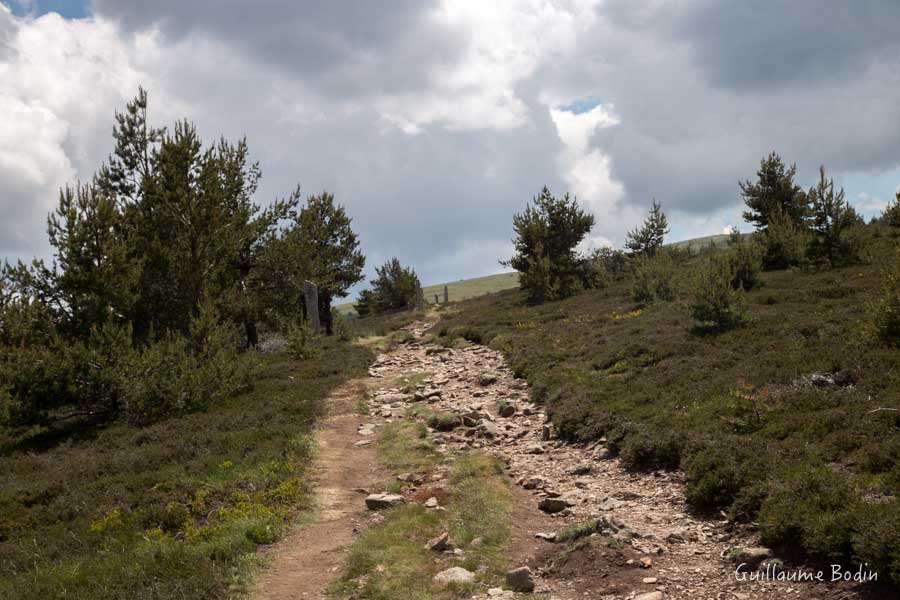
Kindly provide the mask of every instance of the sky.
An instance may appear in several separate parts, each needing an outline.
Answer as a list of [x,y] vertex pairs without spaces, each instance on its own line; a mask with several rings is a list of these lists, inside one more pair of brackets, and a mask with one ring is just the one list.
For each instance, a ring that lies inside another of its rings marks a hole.
[[734,225],[745,232],[738,181],[754,177],[760,158],[774,149],[798,168],[799,183],[812,186],[821,163],[864,216],[878,215],[900,185],[900,4],[894,0],[792,0],[729,1],[713,0],[397,0],[390,2],[297,2],[266,0],[0,0],[0,256],[11,260],[52,257],[44,229],[62,186],[89,179],[111,152],[113,116],[142,86],[149,92],[151,121],[157,126],[192,119],[205,139],[245,137],[264,174],[256,201],[263,204],[289,194],[298,183],[307,195],[330,190],[353,218],[367,260],[367,273],[393,256],[414,267],[425,284],[495,273],[511,254],[512,218],[546,185],[556,194],[572,193],[597,220],[588,245],[621,245],[656,198],[670,218],[672,240],[719,233]]

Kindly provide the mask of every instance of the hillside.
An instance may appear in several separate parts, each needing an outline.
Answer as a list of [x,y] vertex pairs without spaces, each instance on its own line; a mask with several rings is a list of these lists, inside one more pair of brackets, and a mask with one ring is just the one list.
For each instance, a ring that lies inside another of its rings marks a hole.
[[[439,302],[443,303],[445,284],[448,288],[449,301],[454,302],[518,287],[518,273],[510,272],[467,279],[424,286],[423,291],[426,304],[434,304],[434,297],[437,293]],[[349,314],[354,312],[354,302],[340,304],[335,307],[341,314]]]
[[702,257],[678,259],[676,300],[639,308],[631,299],[628,279],[557,302],[529,307],[517,289],[469,300],[447,312],[435,333],[448,346],[460,337],[502,350],[516,373],[533,385],[533,399],[545,405],[560,436],[578,443],[603,438],[632,470],[683,469],[687,479],[687,498],[697,510],[725,510],[736,520],[757,522],[765,543],[800,547],[811,557],[862,561],[898,576],[900,569],[893,549],[900,547],[900,450],[897,405],[900,383],[897,351],[871,339],[868,310],[881,283],[880,268],[894,259],[895,236],[880,228],[867,228],[867,263],[833,270],[788,270],[763,273],[761,285],[747,294],[751,324],[719,334],[697,329],[686,306],[693,268]]

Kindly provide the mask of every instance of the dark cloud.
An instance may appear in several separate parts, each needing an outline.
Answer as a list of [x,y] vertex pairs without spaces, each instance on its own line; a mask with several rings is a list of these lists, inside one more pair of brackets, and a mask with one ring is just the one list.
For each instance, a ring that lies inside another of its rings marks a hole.
[[140,30],[155,27],[172,43],[191,36],[208,36],[227,43],[230,47],[253,56],[317,87],[318,93],[333,96],[367,94],[386,90],[396,93],[420,87],[435,64],[454,61],[467,33],[436,20],[436,3],[417,0],[401,0],[389,2],[296,2],[277,0],[222,0],[214,2],[171,0],[92,0],[92,13],[117,21],[127,29]]

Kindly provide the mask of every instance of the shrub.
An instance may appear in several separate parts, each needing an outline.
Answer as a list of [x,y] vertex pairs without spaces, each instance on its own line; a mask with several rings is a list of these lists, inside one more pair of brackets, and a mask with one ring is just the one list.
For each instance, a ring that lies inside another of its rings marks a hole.
[[740,241],[731,247],[727,254],[733,274],[731,284],[734,289],[743,289],[748,291],[760,284],[759,274],[762,267],[761,250],[757,245]]
[[778,270],[801,265],[804,260],[808,237],[789,216],[779,213],[772,217],[765,232],[756,233],[756,238],[762,247],[762,263],[765,270]]
[[895,255],[895,264],[885,269],[882,275],[883,282],[881,291],[872,308],[874,325],[877,337],[886,344],[895,346],[900,345],[900,246],[898,246]]
[[638,305],[645,305],[660,301],[672,301],[675,296],[675,287],[674,283],[675,271],[672,259],[666,252],[652,258],[640,257],[636,258],[631,297]]
[[852,492],[846,476],[822,467],[813,467],[804,463],[787,472],[772,485],[768,497],[763,501],[758,519],[762,541],[767,544],[799,544],[809,553],[826,559],[837,559],[849,553],[855,524],[854,514],[858,501]]
[[864,504],[860,508],[855,531],[852,540],[854,552],[860,561],[867,563],[879,572],[888,574],[896,584],[900,584],[900,502],[895,497],[884,502]]
[[654,199],[648,215],[640,228],[627,232],[626,247],[635,255],[654,256],[661,250],[664,238],[669,232],[667,217],[661,210],[661,205]]
[[747,320],[742,287],[734,288],[735,275],[733,265],[728,256],[710,256],[705,266],[701,266],[695,279],[693,289],[692,316],[703,325],[716,329],[727,329],[744,324]]
[[307,360],[317,356],[319,349],[318,341],[315,336],[307,321],[304,320],[298,323],[293,323],[289,325],[287,334],[288,344],[288,349],[294,358],[301,360]]

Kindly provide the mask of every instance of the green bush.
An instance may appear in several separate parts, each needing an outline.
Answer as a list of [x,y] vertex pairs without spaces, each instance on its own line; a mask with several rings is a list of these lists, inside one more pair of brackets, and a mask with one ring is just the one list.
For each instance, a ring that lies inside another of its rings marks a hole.
[[896,584],[900,585],[900,500],[892,498],[886,501],[875,503],[866,503],[861,505],[852,542],[854,552],[859,561],[867,563],[880,573],[887,573]]
[[318,355],[319,349],[319,344],[314,333],[306,320],[297,323],[293,323],[288,326],[287,336],[288,344],[288,349],[292,356],[298,360],[305,360],[313,358]]
[[662,252],[651,258],[641,256],[636,258],[631,296],[638,305],[646,305],[656,302],[665,302],[673,300],[675,296],[675,271],[672,259],[667,253]]
[[873,303],[872,309],[874,325],[877,337],[886,344],[894,346],[900,345],[900,246],[898,246],[895,253],[895,263],[883,271],[882,276],[883,283],[880,293]]
[[900,227],[900,191],[898,191],[893,201],[888,204],[883,213],[881,219],[882,223],[891,227]]
[[728,256],[717,255],[709,257],[706,264],[700,267],[695,279],[693,289],[693,299],[691,307],[692,316],[704,326],[716,329],[727,329],[744,324],[747,320],[742,287],[734,288],[735,276],[734,267]]
[[761,248],[755,244],[740,241],[732,245],[727,254],[732,272],[731,286],[735,289],[741,289],[748,291],[760,285],[760,273],[762,266]]
[[763,542],[767,544],[798,544],[810,554],[827,559],[838,559],[850,553],[855,524],[858,501],[849,484],[847,476],[825,467],[814,467],[807,465],[798,465],[772,483],[768,495],[763,502],[758,517],[760,532]]
[[808,235],[787,216],[778,212],[770,221],[766,230],[755,235],[762,248],[762,264],[765,271],[779,270],[802,265],[805,259],[805,250],[808,244]]

